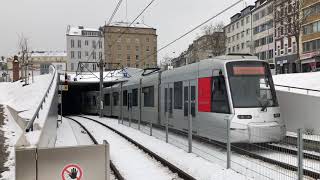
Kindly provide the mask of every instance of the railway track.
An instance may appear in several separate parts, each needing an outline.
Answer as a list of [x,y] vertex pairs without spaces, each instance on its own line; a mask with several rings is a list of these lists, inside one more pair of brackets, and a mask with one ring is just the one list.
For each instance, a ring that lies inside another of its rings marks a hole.
[[[320,143],[319,141],[315,141],[307,139],[304,139],[303,141],[304,145],[304,149],[311,151],[314,151],[320,153]],[[296,146],[297,146],[297,137],[290,136],[286,136],[284,140],[286,142],[291,145]]]
[[[95,145],[99,144],[98,142],[90,132],[87,128],[78,121],[72,118],[68,117],[63,117],[69,119],[73,121],[79,125],[88,135],[94,144],[97,144]],[[116,179],[120,180],[124,180],[123,176],[121,175],[119,171],[110,159],[110,167],[114,174],[116,178]]]
[[[94,119],[83,116],[76,116],[94,122],[110,130],[123,138],[127,141],[131,143],[147,154],[151,157],[159,162],[165,167],[166,167],[173,173],[177,174],[180,178],[188,180],[194,180],[196,179],[179,168],[163,158],[158,155],[142,145],[122,133],[111,127]],[[76,121],[78,121],[74,119],[69,117],[68,118],[73,120]],[[80,122],[77,123],[79,123],[83,126]],[[114,171],[115,173],[116,175],[116,171]],[[94,138],[92,135],[91,136]]]
[[[238,154],[247,156],[255,159],[260,160],[273,165],[276,165],[285,169],[292,171],[297,171],[298,167],[294,165],[284,162],[278,161],[273,158],[270,158],[262,155],[256,152],[252,152],[252,149],[257,149],[257,147],[266,150],[274,151],[274,153],[288,153],[292,155],[297,155],[297,151],[293,150],[294,149],[289,149],[282,147],[272,145],[270,144],[265,143],[261,144],[258,144],[254,145],[246,144],[241,145],[237,144],[237,145],[233,144],[231,145],[231,149],[232,151],[237,153]],[[221,142],[201,137],[194,135],[193,138],[201,142],[204,142],[213,146],[220,148],[226,149],[226,144]],[[312,178],[318,179],[320,178],[320,174],[317,172],[313,171],[309,169],[304,169],[303,173],[304,173],[305,176],[308,176]],[[312,154],[306,153],[304,153],[304,158],[306,158],[319,161],[320,157]],[[186,132],[177,130],[175,129],[169,128],[170,132],[187,137],[188,135]],[[154,124],[153,123],[153,127],[158,129],[159,130],[163,131],[164,127]]]

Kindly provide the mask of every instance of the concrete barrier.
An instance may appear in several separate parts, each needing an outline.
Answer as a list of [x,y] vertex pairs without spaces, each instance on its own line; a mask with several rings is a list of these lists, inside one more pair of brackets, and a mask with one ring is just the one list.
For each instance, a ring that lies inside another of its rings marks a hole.
[[281,110],[281,117],[286,121],[287,130],[292,132],[296,132],[298,128],[303,128],[312,130],[316,133],[320,133],[320,97],[303,94],[301,94],[285,91],[281,91],[277,90],[277,95],[279,102]]
[[73,179],[90,180],[94,179],[101,180],[110,180],[110,165],[109,144],[104,144],[102,145],[81,146],[73,147],[47,148],[29,148],[31,149],[24,148],[16,149],[16,180],[37,180],[60,179],[60,180],[69,179],[73,176]]

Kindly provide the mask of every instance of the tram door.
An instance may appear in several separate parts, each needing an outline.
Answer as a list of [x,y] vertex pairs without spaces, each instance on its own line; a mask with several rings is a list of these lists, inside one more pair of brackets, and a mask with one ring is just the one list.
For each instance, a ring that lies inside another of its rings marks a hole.
[[193,130],[194,132],[196,128],[195,124],[196,120],[196,80],[188,80],[183,82],[183,102],[184,120],[183,130],[188,130],[188,123],[190,117],[192,120],[192,124]]

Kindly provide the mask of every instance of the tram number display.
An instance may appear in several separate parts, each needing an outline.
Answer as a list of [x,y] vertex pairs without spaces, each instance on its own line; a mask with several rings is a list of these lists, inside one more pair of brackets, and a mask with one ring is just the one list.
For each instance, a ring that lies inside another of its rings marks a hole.
[[265,73],[265,67],[261,66],[254,66],[248,67],[238,66],[234,66],[233,69],[233,75],[264,75]]

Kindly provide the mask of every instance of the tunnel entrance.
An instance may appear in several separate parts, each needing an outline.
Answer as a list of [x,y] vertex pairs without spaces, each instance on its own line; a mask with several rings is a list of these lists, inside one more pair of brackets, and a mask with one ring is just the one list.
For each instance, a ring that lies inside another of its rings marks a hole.
[[[82,94],[83,93],[90,91],[99,91],[99,83],[97,82],[86,83],[82,82],[69,82],[67,83],[68,87],[68,91],[62,91],[62,114],[63,116],[81,114]],[[104,87],[108,87],[113,85],[117,83],[115,82],[110,82],[106,83],[105,81],[104,86]],[[61,107],[59,104],[59,116],[61,113]],[[60,82],[60,85],[65,85],[65,82]],[[59,91],[60,95],[61,91]]]

